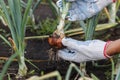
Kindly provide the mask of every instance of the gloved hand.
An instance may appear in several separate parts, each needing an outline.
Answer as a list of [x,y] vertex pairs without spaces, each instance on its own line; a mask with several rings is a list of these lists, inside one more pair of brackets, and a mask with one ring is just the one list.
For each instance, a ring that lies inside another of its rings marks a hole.
[[[84,20],[91,17],[95,15],[99,12],[106,6],[113,2],[113,0],[65,0],[71,2],[71,6],[68,13],[69,13],[67,17],[69,19],[67,20],[73,21],[80,20]],[[58,0],[57,2],[58,8],[59,6],[61,11],[63,6],[62,4],[62,0]]]
[[100,40],[93,40],[83,41],[79,41],[69,38],[64,38],[61,40],[63,45],[67,47],[61,50],[57,50],[59,51],[57,53],[59,57],[65,60],[72,61],[80,63],[81,62],[96,60],[105,59],[108,57],[111,57],[107,55],[106,52],[106,44],[108,43]]

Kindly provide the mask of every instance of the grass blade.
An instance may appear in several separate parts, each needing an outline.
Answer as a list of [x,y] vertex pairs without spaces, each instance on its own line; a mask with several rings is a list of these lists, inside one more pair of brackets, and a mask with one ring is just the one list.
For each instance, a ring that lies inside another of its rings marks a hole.
[[3,78],[7,70],[13,59],[17,57],[17,54],[16,53],[12,55],[6,63],[3,68],[1,73],[0,74],[0,80],[3,80]]
[[0,34],[0,38],[2,38],[11,48],[11,45],[7,39]]

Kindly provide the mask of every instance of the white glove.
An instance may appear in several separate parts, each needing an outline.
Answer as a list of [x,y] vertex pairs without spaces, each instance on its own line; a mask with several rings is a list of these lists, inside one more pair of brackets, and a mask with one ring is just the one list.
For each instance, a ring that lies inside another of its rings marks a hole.
[[[63,59],[70,61],[78,62],[78,63],[87,61],[96,60],[106,59],[108,57],[109,57],[109,56],[105,54],[105,48],[106,42],[99,40],[93,40],[83,41],[79,41],[69,38],[63,38],[62,40],[62,44],[68,48],[63,49],[58,51],[58,56]],[[106,55],[107,57],[105,57]]]
[[[71,2],[71,6],[68,13],[69,13],[67,18],[69,19],[67,20],[73,21],[80,20],[84,20],[91,17],[95,15],[99,12],[105,7],[114,1],[112,0],[66,0]],[[58,0],[57,2],[58,8],[59,6],[61,11],[62,9],[62,5],[63,7],[62,2],[62,0]]]

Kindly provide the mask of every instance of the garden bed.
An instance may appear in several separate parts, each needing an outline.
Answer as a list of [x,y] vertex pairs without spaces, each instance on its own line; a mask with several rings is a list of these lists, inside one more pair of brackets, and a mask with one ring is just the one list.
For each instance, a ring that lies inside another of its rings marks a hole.
[[[52,48],[48,43],[47,38],[32,38],[30,39],[31,36],[39,36],[48,34],[53,33],[53,32],[56,28],[59,22],[58,20],[59,12],[53,1],[57,2],[55,1],[57,0],[43,0],[43,2],[40,1],[42,0],[32,0],[23,0],[23,2],[20,3],[20,0],[13,0],[9,1],[5,0],[7,2],[1,1],[0,2],[2,6],[1,7],[2,18],[6,18],[3,20],[8,20],[5,22],[9,25],[7,26],[3,26],[2,24],[4,23],[0,23],[1,24],[0,32],[0,36],[2,36],[0,40],[0,72],[2,71],[3,73],[0,74],[0,79],[2,79],[1,75],[3,74],[4,75],[4,79],[2,80],[25,80],[28,78],[36,75],[41,76],[54,71],[59,71],[62,77],[62,79],[65,79],[68,68],[71,63],[71,62],[60,59],[56,56],[56,52],[57,50]],[[84,24],[84,21],[79,23],[79,22],[71,23],[73,22],[66,21],[65,30],[72,29],[72,32],[74,31],[74,34],[70,32],[70,34],[66,33],[67,37],[71,37],[78,40],[85,40],[82,38],[91,39],[92,39],[93,35],[92,35],[94,31],[93,27],[97,26],[97,28],[100,28],[101,31],[99,31],[95,32],[95,34],[94,39],[98,39],[106,41],[111,40],[119,39],[120,37],[120,27],[119,23],[110,24],[108,23],[110,19],[109,14],[108,16],[107,12],[102,12],[105,13],[101,15],[98,24],[94,24],[97,23],[97,18],[99,18],[95,16],[85,21],[86,24]],[[93,74],[101,80],[110,80],[111,76],[111,72],[113,71],[112,66],[110,60],[101,60],[96,62],[99,64],[94,64],[94,66],[92,62],[87,62],[87,66],[86,67],[88,76],[90,76],[92,72],[92,74]],[[13,52],[18,57],[14,59],[13,60],[9,67],[5,66],[4,68],[4,64],[6,64],[6,62],[10,62],[7,60],[12,58],[9,57],[14,55]],[[72,70],[70,80],[75,80],[75,78],[79,78],[77,76],[78,73],[74,70]],[[11,47],[8,46],[2,39],[6,40],[10,41],[8,43]],[[118,13],[116,16],[116,22],[119,22],[119,19],[117,15],[119,15]],[[48,79],[49,80],[57,80],[56,77]],[[28,68],[27,76],[23,77],[20,77],[26,75],[26,70]],[[11,41],[6,38],[10,37],[11,35],[12,37]],[[18,72],[19,70],[19,77],[17,78],[16,79]],[[3,3],[8,3],[12,5],[6,5]],[[25,45],[24,42],[24,36],[26,36],[25,41]],[[26,65],[24,65],[24,58],[25,56],[25,61]],[[75,63],[78,67],[79,67],[79,63]],[[6,67],[7,71],[7,72],[3,71]],[[78,26],[84,27],[83,30]],[[83,35],[84,31],[86,31],[84,37]],[[26,34],[24,34],[24,30],[26,30]],[[105,27],[98,27],[99,26],[101,25]],[[25,51],[24,53],[24,47],[26,46]],[[74,30],[73,31],[73,28],[78,28]],[[28,1],[28,5],[26,5],[27,1]],[[3,72],[6,72],[5,76]],[[21,6],[21,3],[24,4]],[[14,11],[15,12],[17,13],[15,15]],[[90,35],[86,35],[86,33],[88,34]],[[106,15],[107,13],[108,17]],[[29,18],[26,17],[30,16],[29,17]],[[8,8],[8,13],[7,11]],[[115,12],[117,11],[112,11]],[[30,22],[29,20],[30,17]],[[82,23],[83,25],[80,24]],[[105,25],[107,24],[108,26]],[[109,27],[111,26],[112,28]],[[27,64],[27,68],[26,67]]]
[[[39,68],[39,70],[37,69],[27,62],[25,63],[27,63],[28,71],[30,73],[30,71],[34,70],[36,71],[30,74],[29,74],[28,74],[27,78],[28,77],[35,75],[40,75],[44,74],[57,70],[60,72],[63,77],[65,77],[66,72],[70,63],[71,62],[60,60],[56,60],[50,61],[49,58],[49,53],[48,53],[51,48],[48,43],[47,40],[48,39],[33,39],[31,40],[27,40],[26,43],[27,45],[25,54],[25,58],[27,58],[29,60]],[[105,67],[104,68],[100,67],[101,68],[93,66],[91,62],[87,62],[87,68],[88,74],[94,73],[92,74],[96,75],[100,80],[109,80],[109,78],[108,78],[110,75],[111,70],[111,66]],[[0,71],[2,70],[4,63],[11,55],[12,51],[3,41],[3,40],[0,39],[0,62],[1,60],[0,67]],[[102,36],[96,36],[96,38],[100,39],[104,39],[105,37],[109,35],[110,36],[105,39],[106,40],[112,40],[119,39],[120,37],[120,27],[116,28],[109,29],[103,32],[105,33],[100,35]],[[7,73],[13,78],[12,80],[16,80],[15,77],[17,73],[18,67],[17,59],[16,61],[15,59],[8,69]],[[100,64],[107,64],[111,62],[104,60],[99,61]],[[71,78],[71,80],[75,79],[74,78],[77,74],[77,72],[73,71]],[[33,33],[28,30],[26,34],[30,36],[34,34],[35,33]],[[79,39],[79,35],[75,35],[77,36],[72,36],[72,38]],[[7,76],[8,76],[6,73],[5,79],[3,80],[7,80]],[[78,65],[80,64],[76,63],[74,64]],[[23,80],[23,79],[24,78],[20,79]],[[50,79],[53,80],[55,79]],[[107,74],[107,78],[106,76]]]

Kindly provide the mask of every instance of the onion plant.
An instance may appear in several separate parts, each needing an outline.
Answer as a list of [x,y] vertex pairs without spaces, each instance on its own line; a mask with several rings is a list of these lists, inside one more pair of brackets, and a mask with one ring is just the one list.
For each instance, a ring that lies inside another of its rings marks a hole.
[[[25,11],[22,11],[25,9],[22,9],[20,0],[7,0],[7,2],[3,1],[5,0],[0,0],[0,5],[1,9],[4,14],[5,19],[9,29],[10,29],[11,34],[11,38],[9,38],[13,51],[14,49],[14,54],[17,54],[18,64],[19,64],[19,68],[18,72],[19,76],[25,76],[27,72],[27,68],[25,62],[24,54],[25,50],[25,40],[24,42],[25,32],[26,28],[27,18],[29,14],[30,9],[32,4],[32,0],[28,0],[28,2],[26,6]],[[9,4],[6,4],[7,3]]]

